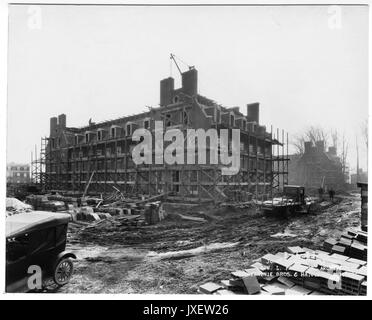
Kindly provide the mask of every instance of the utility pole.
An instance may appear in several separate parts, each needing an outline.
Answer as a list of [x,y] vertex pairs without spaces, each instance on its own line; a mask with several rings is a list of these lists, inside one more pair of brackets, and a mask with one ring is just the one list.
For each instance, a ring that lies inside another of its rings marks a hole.
[[356,135],[356,147],[357,163],[357,184],[359,181],[359,152],[358,143],[358,139]]

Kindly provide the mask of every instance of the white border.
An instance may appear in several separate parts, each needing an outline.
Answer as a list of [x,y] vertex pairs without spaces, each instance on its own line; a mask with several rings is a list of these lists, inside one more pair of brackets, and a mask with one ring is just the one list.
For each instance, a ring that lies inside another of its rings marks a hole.
[[[259,296],[250,295],[228,296],[201,295],[195,294],[184,295],[138,294],[64,294],[60,293],[54,294],[5,294],[5,236],[5,225],[6,169],[6,128],[7,86],[7,59],[8,37],[8,4],[20,4],[76,4],[116,5],[125,4],[129,5],[143,4],[152,5],[156,4],[173,5],[179,5],[187,3],[187,5],[195,4],[218,5],[224,4],[229,5],[227,0],[201,1],[190,0],[160,1],[152,0],[124,1],[54,0],[44,1],[46,0],[19,0],[11,1],[7,0],[5,1],[0,1],[0,104],[0,157],[1,155],[0,174],[1,179],[0,188],[0,218],[1,232],[0,241],[1,245],[0,258],[0,292],[4,294],[0,295],[0,299],[5,300],[19,299],[22,300],[68,300],[72,299],[77,300],[83,300],[87,299],[94,300],[164,300],[210,300],[218,302],[220,300],[291,300],[295,299],[302,300],[316,300],[320,299],[331,300],[366,300],[372,297],[371,288],[368,292],[368,295],[364,297],[360,296]],[[233,4],[264,5],[330,5],[334,4],[345,5],[370,5],[368,0],[361,1],[353,0],[331,0],[324,3],[317,1],[301,0],[293,1],[289,0],[285,1],[269,1],[265,0],[258,2],[250,2],[239,0],[234,0]],[[371,25],[369,22],[369,52],[371,52]],[[371,150],[369,150],[369,167],[371,168],[372,161],[371,156]],[[369,60],[369,85],[372,67]],[[371,6],[369,6],[369,20],[371,16]],[[368,273],[371,274],[371,264],[368,268]],[[369,99],[369,112],[371,109],[371,103]],[[372,240],[371,238],[368,243],[369,249]],[[371,92],[371,86],[369,86],[369,97]],[[371,136],[371,128],[369,128],[369,136]],[[372,173],[370,173],[369,180],[371,181]]]

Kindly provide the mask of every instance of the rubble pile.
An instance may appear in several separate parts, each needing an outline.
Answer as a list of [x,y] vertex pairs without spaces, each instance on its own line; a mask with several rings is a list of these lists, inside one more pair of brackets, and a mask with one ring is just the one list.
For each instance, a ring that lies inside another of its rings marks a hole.
[[161,201],[154,201],[161,198],[165,195],[160,195],[150,198],[140,198],[136,199],[130,198],[126,198],[121,194],[115,193],[110,196],[104,197],[75,197],[65,196],[58,194],[32,195],[28,196],[26,200],[30,208],[37,210],[57,212],[65,212],[71,215],[71,221],[79,221],[92,222],[110,218],[117,215],[122,216],[138,215],[142,216],[147,224],[155,224],[165,218],[165,213]]
[[275,255],[269,253],[258,259],[251,264],[247,269],[235,271],[231,273],[231,279],[221,281],[220,283],[209,282],[199,286],[198,293],[221,295],[230,294],[287,295],[366,295],[367,287],[367,262],[363,260],[358,259],[336,253],[331,253],[320,250],[313,250],[306,248],[297,246],[287,248],[287,252],[279,252]]

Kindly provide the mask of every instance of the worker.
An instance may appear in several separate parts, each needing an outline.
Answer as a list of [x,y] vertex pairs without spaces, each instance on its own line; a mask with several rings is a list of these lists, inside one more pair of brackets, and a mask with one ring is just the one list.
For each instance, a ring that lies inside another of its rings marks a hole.
[[323,198],[324,190],[321,186],[318,190],[319,196],[319,200],[322,201],[323,201]]
[[329,196],[329,198],[333,203],[335,192],[333,189],[334,188],[330,188],[329,192],[328,190]]

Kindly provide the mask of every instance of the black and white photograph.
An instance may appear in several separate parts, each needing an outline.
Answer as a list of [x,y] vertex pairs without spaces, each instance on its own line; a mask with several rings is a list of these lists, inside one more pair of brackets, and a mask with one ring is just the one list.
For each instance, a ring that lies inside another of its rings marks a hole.
[[[21,2],[4,4],[7,40],[2,49],[6,66],[2,76],[3,101],[2,190],[3,215],[2,294],[20,293],[35,297],[59,295],[112,294],[199,299],[283,299],[287,298],[316,299],[333,296],[367,297],[369,82],[369,7],[367,3],[296,4],[200,3],[95,3]],[[150,304],[143,314],[157,315],[161,310]],[[212,312],[228,313],[228,307],[221,305]],[[180,310],[169,308],[169,316],[174,317]]]

